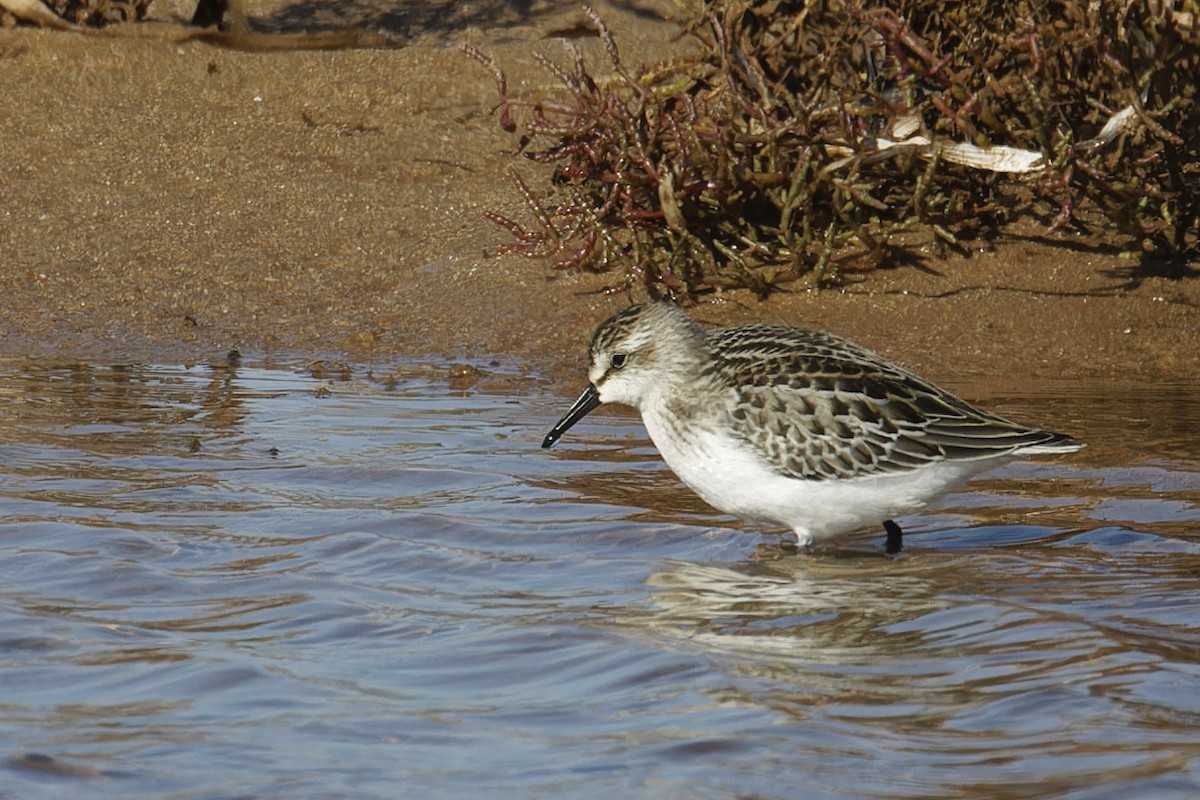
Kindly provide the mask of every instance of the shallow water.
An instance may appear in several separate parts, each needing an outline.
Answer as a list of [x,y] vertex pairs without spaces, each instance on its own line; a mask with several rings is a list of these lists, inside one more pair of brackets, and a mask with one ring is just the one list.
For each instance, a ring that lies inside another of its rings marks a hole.
[[0,797],[466,797],[557,797],[1058,798],[1197,797],[1200,784],[1200,386],[1054,385],[957,389],[1001,412],[1080,435],[1090,446],[1072,457],[1004,467],[905,522],[907,554],[896,562],[879,556],[883,534],[873,531],[810,557],[787,555],[778,541],[704,507],[666,473],[633,417],[594,415],[550,453],[537,445],[568,402],[522,374],[450,377],[445,365],[351,372],[237,368],[8,365],[0,373]]

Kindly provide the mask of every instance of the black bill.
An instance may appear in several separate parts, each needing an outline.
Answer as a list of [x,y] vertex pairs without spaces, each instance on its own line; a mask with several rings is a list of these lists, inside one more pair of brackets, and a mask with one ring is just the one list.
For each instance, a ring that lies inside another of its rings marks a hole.
[[566,431],[601,403],[598,393],[594,385],[589,384],[565,415],[552,428],[543,440],[542,447],[548,448],[554,445]]

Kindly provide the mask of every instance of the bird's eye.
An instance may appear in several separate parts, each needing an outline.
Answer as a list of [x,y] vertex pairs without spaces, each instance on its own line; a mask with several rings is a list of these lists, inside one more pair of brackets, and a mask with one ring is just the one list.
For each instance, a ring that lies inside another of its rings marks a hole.
[[623,353],[615,353],[611,359],[611,364],[614,369],[621,369],[625,364],[627,359],[627,355]]

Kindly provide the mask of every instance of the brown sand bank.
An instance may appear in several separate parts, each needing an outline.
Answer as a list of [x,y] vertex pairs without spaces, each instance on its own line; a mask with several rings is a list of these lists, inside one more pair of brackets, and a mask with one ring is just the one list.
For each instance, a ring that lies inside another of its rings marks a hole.
[[[378,49],[244,51],[179,39],[174,24],[191,13],[188,4],[151,6],[164,26],[92,35],[21,28],[0,31],[0,196],[1,348],[10,354],[107,360],[204,360],[236,347],[248,355],[334,356],[359,361],[428,356],[513,358],[549,371],[568,365],[575,380],[591,329],[626,298],[590,294],[616,277],[552,273],[541,263],[485,255],[508,237],[480,217],[485,208],[523,215],[517,195],[505,175],[513,142],[490,113],[497,97],[490,75],[456,48],[467,42],[496,55],[516,87],[551,83],[528,55],[535,49],[559,58],[558,35],[573,35],[597,65],[604,63],[597,41],[577,29],[583,15],[571,4],[521,9],[515,4],[446,5],[441,16],[412,12],[413,5],[362,1],[353,3],[249,5],[257,29],[293,33],[352,25],[376,26],[390,46]],[[780,320],[834,329],[940,380],[956,376],[1110,376],[1114,378],[1193,376],[1200,365],[1200,280],[1147,276],[1096,244],[1030,229],[968,259],[929,256],[922,265],[853,277],[842,290],[807,291],[803,285],[760,302],[746,292],[717,297],[694,312],[709,322]],[[599,5],[631,64],[655,60],[687,45],[675,40],[671,3]]]

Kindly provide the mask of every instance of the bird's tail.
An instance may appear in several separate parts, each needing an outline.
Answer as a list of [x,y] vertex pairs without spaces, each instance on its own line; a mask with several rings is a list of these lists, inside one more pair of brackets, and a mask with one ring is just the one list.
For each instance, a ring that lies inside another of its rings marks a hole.
[[1079,441],[1066,434],[1046,432],[1047,439],[1022,447],[1016,452],[1022,455],[1061,454],[1075,452],[1085,447],[1085,443]]

